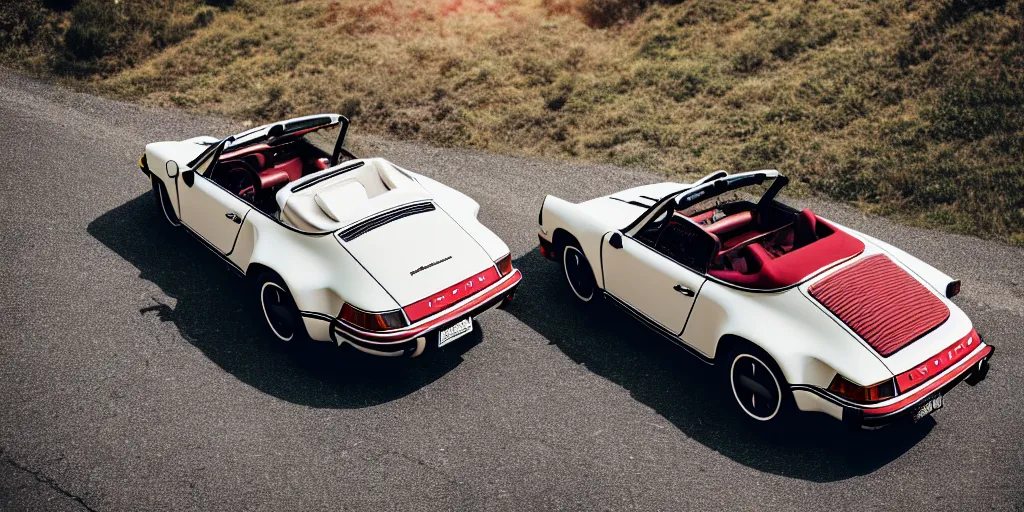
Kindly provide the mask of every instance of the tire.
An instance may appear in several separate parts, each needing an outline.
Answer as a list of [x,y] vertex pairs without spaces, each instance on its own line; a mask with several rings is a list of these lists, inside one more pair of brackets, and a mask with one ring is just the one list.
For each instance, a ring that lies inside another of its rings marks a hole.
[[762,350],[751,344],[746,344],[732,351],[725,361],[723,375],[729,396],[733,399],[741,412],[749,421],[774,426],[781,425],[791,416],[794,402],[789,386],[775,361]]
[[165,187],[162,181],[155,177],[151,177],[154,197],[158,207],[163,215],[170,225],[177,227],[181,225],[180,221],[175,212]]
[[261,317],[272,335],[282,342],[292,343],[309,339],[300,313],[291,295],[282,279],[277,275],[271,272],[266,272],[260,276],[256,290],[258,304]]
[[568,244],[564,247],[562,261],[566,279],[573,294],[581,301],[587,303],[593,301],[597,291],[597,287],[592,268],[582,250],[576,244]]

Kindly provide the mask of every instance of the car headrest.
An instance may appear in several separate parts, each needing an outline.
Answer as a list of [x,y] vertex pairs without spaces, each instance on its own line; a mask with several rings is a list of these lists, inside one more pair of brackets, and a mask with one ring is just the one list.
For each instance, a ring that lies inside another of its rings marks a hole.
[[806,208],[799,212],[799,222],[809,227],[811,232],[814,232],[816,228],[816,223],[817,217],[810,209]]
[[335,221],[341,221],[344,217],[344,212],[350,212],[366,203],[368,199],[366,190],[360,182],[353,180],[349,180],[323,189],[317,192],[314,197],[314,201],[326,215]]

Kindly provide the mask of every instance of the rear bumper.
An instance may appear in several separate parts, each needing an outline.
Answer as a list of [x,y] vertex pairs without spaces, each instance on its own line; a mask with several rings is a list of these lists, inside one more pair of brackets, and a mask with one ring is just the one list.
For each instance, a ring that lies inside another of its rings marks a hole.
[[515,269],[511,273],[501,279],[490,287],[437,314],[404,328],[390,331],[374,332],[364,331],[342,322],[335,318],[331,320],[330,335],[334,343],[348,342],[365,352],[383,356],[417,356],[429,349],[432,343],[435,348],[437,344],[437,332],[467,317],[471,317],[498,305],[512,297],[522,278],[520,271]]
[[[965,379],[974,386],[987,376],[990,361],[996,349],[990,345],[982,345],[972,355],[920,387],[881,404],[870,406],[863,406],[851,402],[820,388],[808,386],[793,386],[794,391],[812,392],[821,403],[819,408],[814,406],[812,410],[820,410],[838,418],[852,428],[878,428],[910,418],[921,407],[939,395],[944,395]],[[810,405],[809,394],[805,394],[803,402]]]

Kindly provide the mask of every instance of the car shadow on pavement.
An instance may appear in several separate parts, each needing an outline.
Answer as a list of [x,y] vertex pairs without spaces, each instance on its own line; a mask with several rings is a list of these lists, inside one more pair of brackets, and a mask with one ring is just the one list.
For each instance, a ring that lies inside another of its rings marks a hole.
[[182,229],[170,226],[158,211],[151,195],[147,193],[103,214],[88,225],[88,233],[136,267],[140,278],[155,283],[173,302],[173,306],[158,296],[132,313],[151,316],[157,321],[172,322],[183,337],[223,369],[253,387],[278,398],[298,404],[323,408],[356,408],[376,405],[403,397],[436,380],[460,364],[464,353],[482,340],[479,324],[471,334],[449,349],[425,354],[417,359],[373,357],[346,345],[340,348],[329,342],[310,342],[298,345],[283,344],[269,335],[245,291],[248,284],[217,256]]
[[839,422],[822,414],[799,413],[793,425],[782,432],[768,432],[744,418],[721,383],[717,368],[707,365],[653,332],[608,301],[585,304],[577,300],[566,285],[561,265],[543,258],[536,248],[514,262],[526,277],[517,292],[519,298],[507,310],[554,345],[575,362],[629,391],[632,397],[653,409],[690,437],[737,462],[762,471],[817,482],[836,481],[872,472],[899,457],[923,438],[934,425],[934,420],[927,418],[915,425],[896,425],[875,431],[850,431]]

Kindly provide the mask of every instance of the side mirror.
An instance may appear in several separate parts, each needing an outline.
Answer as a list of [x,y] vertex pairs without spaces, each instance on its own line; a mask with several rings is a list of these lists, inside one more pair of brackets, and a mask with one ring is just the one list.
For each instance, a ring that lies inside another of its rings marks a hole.
[[611,235],[609,241],[609,245],[616,249],[621,249],[623,246],[621,233],[616,232]]
[[173,178],[178,175],[179,169],[177,163],[172,160],[167,161],[165,166],[168,177]]
[[183,181],[188,187],[192,187],[194,183],[194,171],[190,170],[185,170],[187,171],[182,172],[181,176]]

